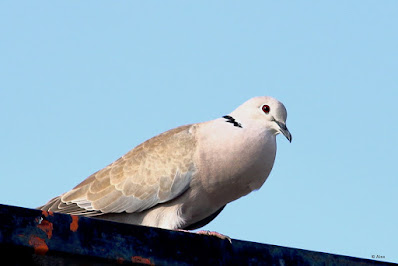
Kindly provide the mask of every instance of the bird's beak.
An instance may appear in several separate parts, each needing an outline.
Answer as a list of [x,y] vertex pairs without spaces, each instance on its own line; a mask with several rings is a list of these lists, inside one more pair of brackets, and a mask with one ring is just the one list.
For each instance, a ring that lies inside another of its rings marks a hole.
[[279,128],[279,130],[289,141],[290,143],[292,140],[292,136],[291,134],[284,123],[278,121],[274,121],[278,124]]

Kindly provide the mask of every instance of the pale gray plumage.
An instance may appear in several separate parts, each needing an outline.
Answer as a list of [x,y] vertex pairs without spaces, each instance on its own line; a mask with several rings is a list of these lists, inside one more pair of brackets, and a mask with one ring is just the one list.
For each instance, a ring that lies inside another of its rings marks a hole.
[[286,126],[287,113],[283,104],[271,97],[262,96],[250,99],[225,117],[206,122],[178,127],[154,137],[139,145],[107,167],[95,173],[71,190],[51,200],[39,209],[117,221],[121,222],[173,229],[195,229],[207,224],[219,214],[226,204],[260,188],[267,178],[272,168],[276,152],[276,135],[281,132],[291,142],[291,136]]

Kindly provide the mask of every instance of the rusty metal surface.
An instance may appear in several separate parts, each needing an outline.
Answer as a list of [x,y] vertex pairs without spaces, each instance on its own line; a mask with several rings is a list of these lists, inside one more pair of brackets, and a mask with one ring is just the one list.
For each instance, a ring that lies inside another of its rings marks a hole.
[[214,237],[147,227],[122,224],[106,221],[4,205],[0,205],[0,256],[8,261],[7,265],[101,265],[130,264],[134,263],[146,265],[396,265],[396,264],[357,258],[272,245],[249,242],[232,239],[232,243]]

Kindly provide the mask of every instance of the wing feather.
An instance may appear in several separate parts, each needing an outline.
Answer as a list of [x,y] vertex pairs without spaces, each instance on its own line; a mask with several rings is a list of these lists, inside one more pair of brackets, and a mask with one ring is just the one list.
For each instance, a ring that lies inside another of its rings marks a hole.
[[45,205],[39,208],[43,209],[79,215],[91,216],[112,213],[128,212],[129,213],[142,211],[171,200],[182,194],[188,187],[196,170],[193,161],[193,156],[195,152],[196,140],[193,134],[195,127],[191,125],[186,125],[163,133],[141,144],[108,166],[90,176],[70,191],[51,200]]

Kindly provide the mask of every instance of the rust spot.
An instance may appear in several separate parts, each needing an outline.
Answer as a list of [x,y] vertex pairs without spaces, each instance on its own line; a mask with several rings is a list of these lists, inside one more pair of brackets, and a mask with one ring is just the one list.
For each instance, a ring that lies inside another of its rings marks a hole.
[[51,239],[52,235],[53,228],[53,224],[50,222],[44,219],[36,226],[39,228],[47,234],[48,239]]
[[141,257],[142,256],[133,256],[131,259],[131,260],[133,263],[137,263],[149,265],[153,265],[155,264],[151,262],[150,259]]
[[46,253],[49,249],[47,245],[43,239],[39,237],[35,236],[32,235],[29,239],[28,243],[34,248],[35,255],[36,254],[43,255],[47,254]]
[[118,257],[116,260],[117,263],[119,264],[123,264],[123,263],[125,259],[121,257]]
[[78,221],[79,217],[74,215],[71,215],[72,221],[70,225],[70,230],[74,232],[76,232],[78,228]]
[[42,214],[44,217],[48,217],[49,215],[52,216],[53,216],[53,212],[52,211],[48,211],[42,210]]

